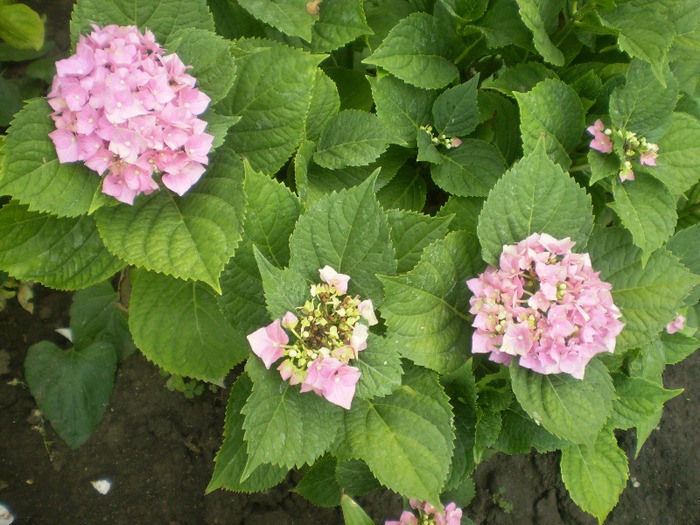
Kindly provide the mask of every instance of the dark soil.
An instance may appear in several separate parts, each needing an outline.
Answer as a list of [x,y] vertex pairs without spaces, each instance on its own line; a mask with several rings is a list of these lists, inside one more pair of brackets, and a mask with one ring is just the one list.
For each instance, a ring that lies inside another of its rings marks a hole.
[[[340,509],[319,509],[291,491],[300,476],[293,472],[284,484],[259,494],[238,494],[220,490],[204,495],[214,466],[213,459],[221,442],[228,389],[187,400],[181,393],[169,391],[157,368],[137,353],[125,360],[118,369],[114,391],[102,422],[86,444],[72,451],[46,422],[43,433],[33,398],[24,384],[10,384],[23,377],[23,364],[28,346],[45,339],[66,344],[54,329],[68,324],[69,295],[39,288],[35,315],[28,314],[13,300],[0,315],[0,349],[10,356],[9,371],[0,369],[0,502],[9,505],[17,517],[16,524],[161,524],[174,525],[229,524],[342,524]],[[667,388],[687,388],[683,394],[667,403],[659,429],[653,432],[637,459],[633,459],[634,434],[621,434],[621,443],[630,458],[630,481],[606,524],[697,524],[700,513],[700,439],[696,431],[700,418],[700,352],[666,371]],[[559,478],[557,453],[508,456],[497,455],[479,466],[474,477],[478,493],[465,513],[479,525],[594,525],[596,520],[575,507]],[[400,516],[401,498],[386,490],[360,500],[377,523]],[[102,478],[112,479],[113,488],[107,495],[100,495],[89,482]]]

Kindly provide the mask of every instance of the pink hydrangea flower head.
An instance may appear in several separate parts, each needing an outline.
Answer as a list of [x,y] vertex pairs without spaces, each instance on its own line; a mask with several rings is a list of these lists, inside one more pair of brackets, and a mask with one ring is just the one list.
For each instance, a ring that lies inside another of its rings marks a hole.
[[590,142],[589,147],[605,154],[612,152],[612,142],[609,136],[605,134],[605,127],[602,121],[598,118],[593,125],[587,128],[587,132],[595,138]]
[[337,289],[340,294],[345,294],[347,291],[348,282],[350,279],[349,275],[337,273],[333,268],[328,265],[319,270],[321,280]]
[[677,332],[683,330],[686,319],[683,315],[678,315],[675,319],[668,324],[666,328],[667,333],[672,334]]
[[400,517],[400,521],[393,520],[389,520],[385,521],[385,525],[418,525],[418,521],[415,515],[409,511],[403,511]]
[[614,351],[616,338],[624,326],[619,320],[621,314],[612,299],[610,284],[600,280],[599,273],[593,272],[589,255],[570,252],[575,243],[568,238],[559,240],[549,235],[535,233],[517,244],[504,247],[499,269],[490,265],[479,277],[467,281],[467,285],[474,295],[470,299],[470,312],[475,316],[472,324],[476,329],[472,338],[472,353],[488,353],[490,360],[508,365],[513,358],[518,358],[520,365],[543,374],[566,373],[580,379],[584,378],[585,366],[596,353]]
[[647,144],[647,150],[640,155],[639,161],[641,165],[656,166],[656,159],[658,156],[658,145],[654,144]]
[[146,161],[153,162],[162,176],[163,185],[182,196],[204,173],[214,136],[203,133],[207,123],[197,117],[209,106],[210,98],[195,87],[197,81],[186,72],[187,68],[175,54],[169,55],[156,43],[152,32],[146,30],[143,34],[134,26],[109,25],[101,29],[93,24],[93,33],[80,37],[74,56],[56,62],[57,73],[47,100],[54,110],[53,117],[57,130],[49,134],[55,145],[59,162],[64,163],[80,161],[103,177],[102,192],[131,205],[137,195],[150,193],[159,188],[150,169],[147,177],[123,170],[125,165],[141,166],[137,169],[142,172]]
[[289,337],[280,324],[280,320],[276,319],[274,322],[267,326],[263,327],[248,335],[247,338],[254,353],[263,360],[265,367],[269,369],[272,364],[284,354],[283,345],[287,345],[289,341]]

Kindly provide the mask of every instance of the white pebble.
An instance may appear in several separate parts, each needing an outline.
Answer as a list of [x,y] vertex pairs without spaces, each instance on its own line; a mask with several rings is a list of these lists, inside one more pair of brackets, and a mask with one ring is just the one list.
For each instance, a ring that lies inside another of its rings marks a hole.
[[1,503],[0,504],[0,525],[9,525],[14,522],[15,517],[7,506]]
[[108,479],[104,478],[105,479],[100,479],[96,481],[91,481],[92,486],[97,490],[100,494],[105,495],[111,490],[112,485],[112,481]]

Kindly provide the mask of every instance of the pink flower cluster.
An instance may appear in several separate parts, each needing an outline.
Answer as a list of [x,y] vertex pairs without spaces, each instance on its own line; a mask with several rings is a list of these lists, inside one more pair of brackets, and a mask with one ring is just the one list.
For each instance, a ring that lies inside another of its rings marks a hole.
[[385,521],[385,525],[460,525],[462,516],[462,510],[456,506],[454,502],[449,503],[441,512],[429,503],[420,501],[416,499],[409,499],[410,507],[418,511],[418,516],[409,511],[404,511],[401,515],[399,521]]
[[[299,317],[291,312],[248,335],[247,339],[254,353],[261,358],[267,369],[278,359],[285,358],[278,367],[281,377],[292,385],[301,384],[301,392],[311,391],[346,409],[350,408],[361,373],[359,369],[348,364],[353,359],[357,359],[359,352],[367,348],[368,327],[378,323],[371,300],[360,301],[358,296],[353,297],[346,295],[350,276],[338,273],[329,266],[319,270],[321,279],[325,284],[312,285],[310,289],[311,299],[299,308]],[[295,337],[296,341],[290,345],[288,331]]]
[[568,238],[558,240],[547,234],[533,234],[516,245],[504,246],[498,269],[490,265],[480,276],[466,282],[474,295],[470,300],[470,313],[475,314],[472,347],[473,353],[490,353],[489,360],[508,365],[513,357],[519,356],[519,365],[543,374],[567,373],[578,379],[583,379],[586,365],[596,353],[614,351],[617,336],[625,325],[618,320],[622,314],[613,302],[610,284],[599,279],[599,272],[593,272],[588,254],[578,254],[570,252],[575,243]]
[[677,317],[666,326],[667,333],[672,334],[684,329],[684,325],[686,320],[686,317],[682,315],[678,315]]
[[109,25],[101,29],[93,24],[94,31],[86,37],[81,36],[74,55],[56,63],[57,73],[47,100],[55,112],[51,114],[57,129],[49,134],[55,145],[60,163],[84,161],[86,166],[104,176],[102,192],[130,205],[139,193],[149,194],[160,187],[152,177],[160,171],[165,186],[181,196],[203,175],[214,136],[204,133],[207,123],[196,117],[206,110],[211,99],[195,87],[196,79],[185,72],[187,68],[176,54],[165,55],[149,30],[143,34],[134,26]]
[[644,138],[638,139],[635,133],[628,131],[623,132],[619,130],[609,128],[605,128],[604,123],[599,119],[592,125],[587,128],[587,132],[594,137],[590,142],[589,147],[605,154],[609,153],[613,151],[613,138],[623,144],[622,148],[623,154],[621,159],[622,165],[619,175],[621,182],[628,180],[636,180],[632,168],[632,161],[638,157],[639,165],[656,166],[656,159],[658,156],[658,145],[650,143]]

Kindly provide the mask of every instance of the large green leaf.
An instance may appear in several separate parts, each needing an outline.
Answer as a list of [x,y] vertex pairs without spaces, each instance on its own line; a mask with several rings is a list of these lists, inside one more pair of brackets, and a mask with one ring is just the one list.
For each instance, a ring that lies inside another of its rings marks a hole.
[[437,212],[436,216],[453,216],[449,226],[450,231],[464,230],[472,234],[476,235],[478,218],[485,200],[484,198],[464,197],[451,196],[443,207]]
[[525,157],[511,168],[492,189],[480,215],[477,231],[485,261],[496,265],[504,245],[514,244],[534,233],[547,233],[557,238],[569,237],[577,243],[577,250],[582,250],[592,229],[593,221],[590,196],[545,155],[544,143],[540,142],[534,152]]
[[312,40],[312,27],[319,17],[309,14],[306,9],[307,0],[239,0],[238,3],[256,18],[274,27],[287,35],[299,37],[309,42]]
[[217,383],[221,383],[230,369],[249,355],[249,346],[242,335],[233,330],[219,309],[215,293],[207,286],[199,282],[185,281],[135,268],[131,273],[133,287],[130,303],[129,326],[136,345],[149,360],[171,373]]
[[402,386],[391,394],[382,398],[367,400],[356,400],[352,409],[345,415],[345,423],[348,440],[354,452],[366,462],[373,473],[382,484],[406,497],[429,501],[434,505],[439,504],[439,495],[448,475],[454,437],[452,426],[452,412],[447,398],[437,380],[437,375],[418,368],[411,368],[406,372]]
[[0,267],[16,278],[36,281],[50,287],[67,290],[87,287],[110,277],[124,266],[123,262],[108,251],[101,240],[92,217],[65,218],[29,211],[26,206],[10,203],[0,208]]
[[350,275],[349,294],[359,293],[363,299],[371,299],[377,307],[382,303],[382,287],[375,274],[394,274],[396,263],[386,215],[377,202],[374,193],[376,176],[372,176],[359,186],[324,197],[312,206],[300,218],[290,241],[291,254],[290,266],[311,282],[318,282],[318,270],[326,265],[330,265],[338,272]]
[[607,228],[597,231],[591,238],[587,248],[590,254],[593,268],[600,273],[600,279],[611,283],[614,303],[620,308],[625,327],[617,339],[617,347],[619,351],[629,348],[637,348],[647,343],[673,319],[677,316],[685,298],[693,286],[699,282],[698,277],[689,272],[671,253],[664,249],[657,250],[651,254],[646,266],[642,266],[640,249],[634,246],[630,234],[621,228]]
[[102,341],[108,342],[115,346],[120,361],[132,353],[136,348],[131,337],[128,326],[128,316],[126,312],[117,306],[118,296],[109,281],[102,282],[79,291],[74,294],[70,312],[70,326],[73,332],[73,340],[77,347],[87,342]]
[[232,47],[237,68],[236,80],[227,97],[217,105],[217,110],[226,115],[240,115],[241,119],[228,135],[235,151],[249,160],[253,168],[267,174],[273,174],[279,170],[295,150],[301,138],[310,102],[316,65],[324,58],[320,55],[310,55],[300,50],[273,41],[253,39],[240,39]]
[[229,42],[212,32],[199,29],[189,28],[175,32],[171,37],[168,44],[168,51],[177,53],[184,64],[194,66],[190,72],[197,80],[197,87],[210,97],[212,105],[222,99],[232,87],[235,79],[236,67],[229,50]]
[[[267,308],[272,318],[282,318],[287,311],[295,312],[296,308],[303,306],[306,301],[310,299],[310,289],[309,284],[301,274],[289,268],[279,269],[273,265],[255,248],[255,256],[261,276]],[[315,281],[320,281],[318,275]]]
[[526,62],[524,63],[519,63],[507,68],[503,72],[499,71],[497,78],[490,77],[483,82],[481,86],[482,89],[496,90],[506,96],[513,97],[513,92],[525,93],[531,90],[539,83],[548,79],[559,79],[556,73],[542,64],[537,62]]
[[431,164],[431,175],[435,183],[441,188],[453,195],[464,196],[486,196],[504,172],[505,168],[504,161],[499,151],[492,145],[477,139],[465,139],[460,146],[444,151],[437,150],[442,160],[440,165]]
[[547,33],[544,19],[540,9],[542,5],[535,0],[517,0],[520,16],[523,22],[533,34],[533,42],[537,50],[546,61],[556,66],[563,66],[565,62],[564,54],[551,41]]
[[416,147],[416,134],[419,128],[430,123],[431,107],[437,96],[437,91],[418,88],[404,82],[391,75],[370,79],[373,97],[376,105],[376,114],[380,119],[394,134],[395,138],[399,139],[409,147]]
[[477,90],[479,75],[477,74],[467,82],[445,90],[435,101],[432,107],[433,123],[439,135],[463,137],[472,132],[476,126],[478,121]]
[[76,448],[87,441],[101,420],[112,392],[117,359],[116,353],[113,346],[106,342],[97,342],[80,351],[72,350],[63,351],[50,341],[43,341],[30,347],[25,360],[25,377],[39,408],[50,422],[58,434],[72,448]]
[[271,260],[276,266],[281,267],[287,264],[289,256],[289,238],[294,228],[302,207],[297,197],[285,186],[265,175],[260,174],[254,171],[246,159],[245,164],[245,178],[244,189],[247,200],[246,205],[246,214],[244,230],[246,237],[252,241],[264,256]]
[[385,289],[386,301],[381,311],[387,322],[387,337],[396,347],[401,354],[419,364],[444,374],[456,369],[466,361],[471,333],[471,325],[468,312],[469,306],[469,295],[465,281],[479,272],[484,267],[479,258],[479,249],[475,237],[465,232],[458,231],[450,234],[444,239],[433,244],[424,250],[420,261],[415,268],[405,275],[392,277],[380,277]]
[[180,29],[193,28],[214,31],[214,23],[205,0],[161,0],[157,2],[145,2],[137,0],[78,0],[74,7],[71,23],[71,38],[73,45],[77,44],[79,35],[88,33],[92,31],[91,24],[95,24],[101,27],[111,24],[115,24],[123,26],[136,25],[142,31],[147,28],[153,32],[158,42],[162,45],[166,44],[171,34]]
[[248,443],[245,442],[243,426],[245,417],[241,412],[252,390],[252,382],[247,373],[239,375],[232,387],[226,410],[226,417],[224,431],[224,440],[215,458],[215,466],[213,474],[206,491],[208,493],[219,488],[223,488],[234,491],[253,492],[265,490],[279,483],[286,477],[288,469],[270,464],[262,464],[252,471],[245,481],[241,481],[248,454]]
[[[243,482],[262,464],[272,464],[289,468],[307,463],[312,464],[332,443],[342,422],[343,408],[333,404],[312,391],[301,393],[298,385],[291,386],[288,382],[282,381],[278,371],[274,367],[267,371],[260,359],[250,359],[245,367],[253,380],[253,392],[241,411],[245,416],[244,424],[245,440],[248,444],[248,458],[242,477]],[[353,405],[361,403],[355,398]]]
[[304,136],[307,141],[318,141],[322,131],[331,119],[338,113],[340,106],[340,100],[337,87],[333,80],[321,70],[318,68],[314,75],[313,80],[312,96],[309,110],[306,116],[305,123]]
[[321,166],[330,169],[342,168],[348,166],[361,166],[369,164],[376,160],[387,148],[392,138],[391,134],[376,115],[357,110],[344,110],[332,118],[321,133],[317,150],[313,156],[314,161]]
[[422,169],[413,163],[408,163],[399,169],[395,176],[384,186],[377,193],[377,199],[384,209],[389,210],[394,209],[419,211],[423,209],[426,203],[427,191],[427,186]]
[[373,33],[372,29],[367,25],[363,5],[363,0],[325,0],[323,5],[319,5],[320,9],[320,17],[312,28],[311,49],[315,52],[330,52],[350,42],[363,35],[369,35]]
[[[675,256],[679,257],[680,262],[696,275],[700,275],[700,250],[697,249],[700,244],[700,223],[679,231],[669,240],[667,247]],[[695,305],[700,298],[700,286],[696,286],[687,298],[685,303],[689,306]]]
[[671,190],[674,195],[678,195],[687,191],[700,180],[700,122],[692,117],[682,113],[674,113],[670,124],[665,134],[658,140],[659,154],[656,167],[649,169],[650,173],[664,183]]
[[101,179],[98,174],[85,167],[83,163],[60,164],[58,159],[55,147],[48,134],[56,129],[53,121],[49,115],[52,111],[45,98],[30,100],[16,117],[9,129],[4,148],[5,153],[0,160],[2,164],[0,171],[0,194],[10,195],[35,211],[46,212],[65,217],[74,217],[88,212],[95,193],[101,185]]
[[611,414],[615,395],[612,381],[606,367],[598,359],[593,359],[586,367],[584,380],[579,380],[568,374],[541,374],[519,366],[514,360],[509,367],[513,390],[520,405],[535,421],[556,436],[574,443],[592,445]]
[[387,213],[391,230],[391,237],[396,251],[397,267],[397,273],[401,274],[409,271],[414,268],[420,259],[424,248],[446,235],[452,217],[432,217],[418,213],[398,210],[392,210]]
[[443,20],[424,13],[413,13],[401,21],[392,29],[379,47],[362,62],[381,67],[400,79],[417,87],[429,89],[438,89],[445,86],[458,76],[458,68],[448,60],[454,35],[449,25]]
[[181,198],[165,189],[137,198],[133,206],[120,205],[100,208],[95,214],[100,234],[108,248],[127,262],[147,269],[164,273],[180,278],[200,280],[209,283],[215,290],[220,291],[219,276],[239,241],[244,203],[242,188],[243,176],[243,163],[227,146],[218,149],[211,160],[211,166],[199,181]]
[[394,345],[386,339],[370,333],[367,342],[367,349],[359,353],[358,359],[350,363],[361,371],[361,376],[356,388],[356,397],[366,399],[389,394],[401,385],[402,368],[399,355]]
[[341,494],[341,488],[336,480],[335,472],[338,461],[333,455],[326,454],[314,462],[314,463],[306,472],[293,491],[301,495],[315,505],[323,507],[336,507],[340,504]]
[[663,69],[666,86],[662,85],[655,76],[650,65],[640,60],[632,60],[627,73],[626,85],[617,87],[611,94],[609,104],[610,115],[613,123],[619,128],[636,133],[650,142],[654,142],[661,137],[671,121],[672,113],[678,98],[678,84],[665,65]]
[[609,205],[620,217],[624,226],[631,231],[635,245],[639,246],[646,255],[662,246],[674,233],[677,218],[675,200],[666,187],[659,181],[644,173],[638,173],[634,181],[622,183],[617,178],[613,179],[612,188],[615,201]]
[[[539,83],[530,91],[524,94],[514,93],[520,108],[520,127],[523,143],[523,150],[526,155],[534,150],[543,134],[546,150],[551,158],[565,169],[571,164],[567,153],[578,145],[584,128],[583,108],[576,92],[566,84],[556,79],[549,79]],[[553,100],[558,102],[552,105]]]
[[595,516],[601,525],[616,504],[620,494],[626,485],[629,473],[626,454],[618,447],[614,434],[609,431],[604,431],[598,436],[594,446],[572,445],[563,448],[560,467],[563,481],[573,501],[585,511]]
[[613,413],[612,422],[615,428],[628,429],[643,423],[662,409],[664,403],[682,393],[683,389],[670,390],[664,389],[662,385],[648,379],[637,377],[620,376],[615,378],[615,388],[617,397],[613,404]]
[[675,0],[633,0],[620,4],[611,10],[599,12],[600,17],[604,24],[619,30],[618,43],[619,48],[634,58],[638,58],[650,63],[655,74],[661,83],[665,82],[665,77],[662,67],[666,60],[666,56],[674,38],[674,28],[669,19],[675,5]]
[[32,9],[28,6],[20,3],[4,2],[0,6],[0,39],[19,49],[32,49],[37,50],[41,49],[44,43],[44,22],[37,12]]

